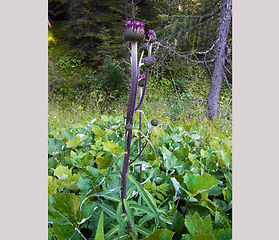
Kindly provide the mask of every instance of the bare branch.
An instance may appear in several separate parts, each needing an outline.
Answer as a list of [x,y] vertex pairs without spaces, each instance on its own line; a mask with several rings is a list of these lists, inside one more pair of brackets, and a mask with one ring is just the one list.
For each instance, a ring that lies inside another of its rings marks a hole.
[[233,89],[231,88],[232,86],[233,85],[229,83],[225,73],[224,72],[224,77],[227,84],[231,91]]
[[206,54],[213,50],[213,49],[219,40],[221,38],[217,38],[217,39],[209,49],[205,51],[196,51],[198,50],[193,51],[193,53],[200,54]]
[[232,72],[224,65],[225,70],[231,75],[232,75]]
[[158,42],[153,43],[168,49],[172,52],[181,57],[182,57],[187,60],[195,63],[199,63],[212,62],[215,60],[213,59],[209,60],[205,61],[206,60],[201,61],[197,61],[189,58],[184,55],[183,55],[179,53],[173,49]]

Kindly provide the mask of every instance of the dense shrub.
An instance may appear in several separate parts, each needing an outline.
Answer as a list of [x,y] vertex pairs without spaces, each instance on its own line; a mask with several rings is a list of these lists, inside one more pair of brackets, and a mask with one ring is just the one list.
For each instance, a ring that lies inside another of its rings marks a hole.
[[129,83],[128,80],[128,76],[126,75],[124,65],[119,62],[115,60],[110,60],[109,58],[102,67],[102,71],[97,80],[97,88],[104,91],[105,92],[107,96],[118,97],[122,95],[124,92],[125,94]]

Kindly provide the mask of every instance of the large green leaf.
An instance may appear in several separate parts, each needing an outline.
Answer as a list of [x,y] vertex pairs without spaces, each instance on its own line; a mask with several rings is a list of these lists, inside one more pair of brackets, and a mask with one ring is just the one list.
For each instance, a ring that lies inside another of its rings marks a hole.
[[188,230],[192,236],[194,235],[209,234],[213,234],[213,228],[212,221],[210,215],[209,215],[204,218],[200,217],[200,216],[196,211],[191,217],[187,216],[185,216],[185,223]]
[[220,228],[226,228],[230,227],[229,219],[228,219],[227,215],[223,214],[219,213],[221,212],[216,211],[215,213],[214,226]]
[[110,152],[115,155],[119,154],[120,153],[125,151],[119,146],[119,143],[115,143],[110,141],[107,142],[104,142],[103,147],[104,147],[103,150]]
[[67,148],[69,148],[73,149],[77,148],[77,147],[83,140],[87,138],[87,136],[83,136],[77,135],[72,139],[68,140],[66,143]]
[[96,204],[86,198],[87,199],[84,199],[81,203],[80,209],[81,213],[81,218],[82,218],[80,222],[78,223],[81,224],[82,224],[92,217],[92,216],[94,213],[98,208]]
[[218,186],[215,186],[210,189],[208,190],[207,191],[209,195],[217,196],[221,194],[222,194],[222,188]]
[[58,179],[65,180],[69,177],[72,176],[72,170],[71,170],[66,166],[61,166],[61,165],[57,167],[54,171],[54,177],[55,175]]
[[173,234],[175,233],[167,229],[160,229],[158,230],[157,230],[152,233],[147,237],[142,240],[172,240],[172,238]]
[[226,179],[226,187],[227,188],[223,189],[223,193],[225,201],[229,204],[232,200],[232,174],[230,173],[228,173],[224,175]]
[[83,195],[84,195],[90,191],[91,188],[92,190],[93,180],[87,175],[89,174],[83,173],[79,176],[78,183],[78,187],[80,190],[80,194]]
[[232,200],[232,191],[230,189],[226,188],[222,190],[225,201],[229,204]]
[[173,223],[170,227],[170,229],[176,232],[177,233],[182,233],[184,226],[184,222],[185,220],[183,216],[180,212],[176,211],[175,212],[172,219]]
[[163,155],[163,159],[166,161],[164,161],[164,165],[168,171],[169,170],[172,168],[181,168],[181,162],[177,159],[173,153],[168,150],[165,146],[162,146],[161,150]]
[[49,196],[51,194],[56,194],[58,191],[59,190],[61,189],[61,180],[57,179],[57,178],[52,176],[48,176],[48,192]]
[[56,155],[63,151],[63,150],[65,146],[64,142],[58,139],[54,138],[49,138],[48,141],[48,154],[51,155]]
[[92,129],[94,132],[96,136],[97,138],[98,136],[98,138],[103,136],[105,133],[99,126],[94,125],[92,128]]
[[214,186],[218,185],[218,184],[220,181],[210,175],[206,173],[203,174],[203,175],[188,173],[186,173],[183,179],[184,179],[184,183],[186,184],[187,188],[186,190],[190,197],[193,197],[197,195],[197,194],[208,190]]
[[97,229],[96,233],[95,240],[104,240],[104,221],[103,210],[100,215],[100,216]]
[[77,192],[78,190],[77,182],[78,182],[79,175],[77,174],[73,174],[73,175],[68,177],[65,181],[62,181],[62,184],[67,188],[70,190]]
[[226,179],[227,182],[226,185],[231,191],[232,189],[232,173],[228,173],[224,175]]
[[75,240],[82,240],[82,238],[80,234],[76,231],[75,230],[72,226],[68,225],[59,225],[61,224],[54,223],[53,226],[54,233],[57,239],[60,240],[70,240],[68,239]]
[[80,216],[80,208],[79,210],[80,204],[79,197],[73,194],[63,193],[58,194],[49,195],[49,221],[53,222],[54,233],[59,240],[64,240],[69,239],[74,236],[76,236],[76,239],[81,239],[78,237],[79,233],[76,230]]
[[218,229],[214,230],[214,235],[216,240],[231,240],[232,238],[232,229],[230,228],[226,228],[228,229]]

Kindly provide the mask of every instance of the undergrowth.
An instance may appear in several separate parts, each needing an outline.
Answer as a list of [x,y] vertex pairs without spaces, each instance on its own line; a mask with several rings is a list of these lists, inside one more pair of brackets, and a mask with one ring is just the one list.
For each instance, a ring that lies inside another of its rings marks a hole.
[[[158,119],[159,125],[155,128],[151,138],[141,138],[147,146],[143,153],[142,161],[132,162],[130,167],[133,174],[128,174],[128,189],[127,198],[124,202],[127,215],[121,213],[120,188],[120,180],[125,141],[125,116],[128,100],[128,91],[126,77],[127,71],[126,64],[118,60],[107,59],[104,65],[93,69],[84,57],[70,47],[63,38],[63,32],[59,32],[59,28],[54,28],[49,34],[49,114],[48,118],[49,132],[48,147],[49,225],[49,239],[97,239],[102,230],[106,239],[144,239],[149,235],[158,240],[161,233],[171,239],[231,239],[232,203],[232,119],[231,92],[224,83],[221,91],[218,116],[211,122],[206,117],[206,100],[210,84],[210,78],[203,69],[193,65],[184,65],[184,71],[175,75],[158,74],[155,70],[151,72],[143,105],[144,123],[148,128],[151,119]],[[139,113],[136,111],[134,118],[135,133],[133,137],[131,151],[135,160],[138,153]],[[139,164],[144,164],[143,185],[139,184]],[[128,220],[132,225],[134,233],[126,230]]]

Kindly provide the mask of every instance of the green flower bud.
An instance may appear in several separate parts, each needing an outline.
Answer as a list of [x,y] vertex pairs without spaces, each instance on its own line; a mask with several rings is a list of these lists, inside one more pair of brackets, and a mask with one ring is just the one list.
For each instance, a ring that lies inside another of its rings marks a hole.
[[143,60],[144,65],[148,68],[155,64],[157,63],[155,62],[157,62],[155,57],[148,56],[150,57],[145,57]]
[[151,125],[154,126],[158,126],[159,123],[157,119],[153,119],[151,122]]

